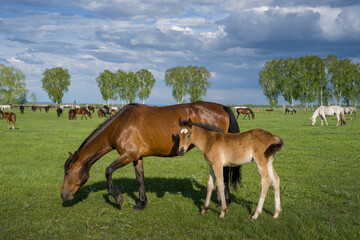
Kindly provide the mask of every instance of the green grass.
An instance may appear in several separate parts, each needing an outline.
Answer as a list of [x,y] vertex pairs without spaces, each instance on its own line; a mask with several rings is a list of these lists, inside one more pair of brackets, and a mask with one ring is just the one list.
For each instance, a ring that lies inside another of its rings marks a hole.
[[319,118],[315,127],[310,126],[311,113],[298,111],[297,115],[285,115],[279,111],[268,115],[263,112],[256,114],[255,120],[243,120],[241,115],[238,120],[241,131],[256,128],[263,128],[279,136],[284,140],[285,146],[275,157],[274,166],[281,180],[281,201],[283,210],[278,219],[273,220],[274,206],[273,189],[269,190],[264,206],[264,211],[255,222],[251,220],[251,215],[255,211],[260,192],[260,181],[255,163],[243,165],[243,183],[238,193],[232,192],[233,201],[224,219],[218,220],[220,210],[216,208],[216,194],[214,194],[207,215],[201,216],[199,212],[205,200],[208,168],[201,153],[195,148],[183,157],[169,158],[148,157],[144,159],[145,184],[149,204],[143,211],[132,211],[138,196],[137,184],[132,164],[116,171],[113,176],[115,184],[123,193],[124,203],[121,211],[107,192],[105,173],[106,167],[117,158],[117,152],[110,152],[92,166],[88,182],[80,190],[72,203],[63,204],[59,195],[64,173],[63,166],[69,151],[74,152],[83,141],[103,120],[96,118],[85,120],[68,121],[65,113],[63,118],[57,118],[54,108],[49,113],[39,112],[34,113],[29,109],[25,109],[25,114],[21,115],[18,110],[14,109],[17,116],[17,125],[14,131],[7,129],[6,121],[0,120],[0,239],[315,239],[360,239],[360,233],[360,126],[360,119],[352,120],[347,116],[347,126],[336,127],[336,117],[328,117],[329,126],[321,127]]

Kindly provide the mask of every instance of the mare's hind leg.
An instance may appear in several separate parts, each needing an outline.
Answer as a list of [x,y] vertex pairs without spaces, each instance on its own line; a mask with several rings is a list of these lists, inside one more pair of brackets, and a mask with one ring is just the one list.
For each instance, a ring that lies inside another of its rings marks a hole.
[[145,193],[144,178],[143,161],[141,157],[139,160],[133,162],[134,167],[137,181],[139,189],[139,199],[133,209],[136,210],[141,210],[145,208],[147,204],[147,198]]
[[105,175],[106,175],[108,187],[108,193],[112,196],[114,197],[115,201],[119,204],[120,208],[121,209],[123,202],[122,194],[121,193],[118,189],[114,187],[112,176],[113,172],[129,163],[137,160],[139,158],[137,158],[130,154],[124,153],[124,154],[120,156],[120,157],[107,167]]

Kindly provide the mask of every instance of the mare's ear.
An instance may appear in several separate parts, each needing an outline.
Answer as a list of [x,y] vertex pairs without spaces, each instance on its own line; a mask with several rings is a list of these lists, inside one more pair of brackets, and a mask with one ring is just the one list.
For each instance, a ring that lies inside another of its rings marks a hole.
[[191,129],[192,125],[192,121],[189,117],[188,121],[188,125]]
[[69,157],[73,157],[73,155],[70,151],[69,153]]

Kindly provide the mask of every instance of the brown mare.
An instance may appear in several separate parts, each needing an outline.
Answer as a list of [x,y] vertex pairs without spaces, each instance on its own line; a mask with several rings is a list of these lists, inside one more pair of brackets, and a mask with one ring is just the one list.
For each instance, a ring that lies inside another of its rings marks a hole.
[[[91,133],[74,154],[69,153],[69,157],[64,164],[65,174],[63,184],[61,190],[61,196],[64,201],[72,200],[74,195],[87,180],[89,177],[89,171],[92,165],[104,155],[111,151],[116,149],[120,156],[111,164],[107,167],[105,175],[107,179],[108,191],[109,193],[121,207],[123,202],[121,192],[114,187],[112,175],[116,170],[132,162],[134,167],[139,190],[139,199],[134,208],[140,210],[146,207],[147,203],[147,198],[145,192],[143,162],[143,157],[151,156],[166,157],[178,156],[179,136],[178,137],[179,127],[178,121],[180,117],[184,119],[190,117],[196,121],[214,125],[221,129],[232,133],[239,132],[239,128],[233,112],[231,108],[215,103],[201,101],[192,103],[160,107],[149,106],[140,104],[130,104],[121,109],[120,111],[106,121]],[[227,204],[231,202],[229,187],[229,169],[224,167],[225,190]],[[234,187],[240,180],[240,168],[231,168],[231,181]]]
[[275,153],[281,150],[283,143],[282,139],[263,129],[255,129],[240,133],[234,134],[224,133],[222,129],[209,125],[196,123],[190,120],[180,122],[180,141],[178,151],[180,155],[184,155],[190,145],[194,145],[205,154],[207,163],[210,165],[210,173],[207,188],[207,194],[204,206],[200,214],[205,214],[209,208],[210,199],[214,186],[215,180],[222,204],[220,218],[224,218],[227,208],[224,199],[223,166],[236,165],[240,165],[251,162],[253,160],[256,162],[261,179],[261,192],[260,197],[255,214],[251,217],[255,220],[262,211],[266,195],[270,184],[273,184],[275,199],[275,212],[273,216],[276,219],[281,211],[280,200],[280,193],[279,188],[280,180],[272,165]]
[[247,116],[249,117],[249,121],[250,119],[250,113],[252,117],[253,120],[255,117],[255,116],[253,112],[250,108],[237,108],[236,111],[238,115],[237,114],[237,118],[238,118],[240,114],[244,114],[245,115],[243,119]]
[[269,114],[271,113],[269,112],[274,112],[274,110],[272,109],[267,109],[265,111]]
[[68,113],[69,117],[68,116],[68,120],[72,120],[76,119],[76,111],[74,109],[70,109]]
[[87,121],[87,117],[86,115],[88,115],[91,119],[92,117],[92,116],[90,112],[84,108],[79,108],[81,109],[75,109],[76,114],[80,114],[82,115],[81,120],[82,120],[85,115],[85,118]]
[[2,118],[6,119],[7,123],[8,123],[8,127],[9,129],[11,128],[10,125],[10,121],[11,121],[13,126],[12,127],[13,131],[15,128],[16,121],[16,117],[15,113],[9,112],[11,113],[7,112],[4,112],[0,110],[0,114],[2,115]]

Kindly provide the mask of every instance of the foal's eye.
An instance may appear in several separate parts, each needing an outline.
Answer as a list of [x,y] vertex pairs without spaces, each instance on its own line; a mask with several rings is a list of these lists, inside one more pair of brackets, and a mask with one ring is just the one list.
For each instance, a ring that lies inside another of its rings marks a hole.
[[186,137],[189,138],[191,137],[191,134],[190,134]]

